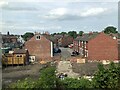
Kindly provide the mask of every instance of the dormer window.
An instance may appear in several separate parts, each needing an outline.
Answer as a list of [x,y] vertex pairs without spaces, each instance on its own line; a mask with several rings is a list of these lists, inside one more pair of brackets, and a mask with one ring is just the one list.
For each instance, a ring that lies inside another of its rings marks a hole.
[[37,35],[36,38],[36,40],[40,40],[40,35]]

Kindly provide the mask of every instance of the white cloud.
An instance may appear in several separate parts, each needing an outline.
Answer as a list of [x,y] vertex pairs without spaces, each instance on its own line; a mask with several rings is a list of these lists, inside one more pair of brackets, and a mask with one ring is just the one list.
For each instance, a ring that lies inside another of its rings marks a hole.
[[72,2],[118,2],[120,0],[7,0],[5,1],[14,2],[69,2],[67,3]]
[[63,15],[67,13],[67,9],[65,8],[56,8],[58,9],[54,9],[49,12],[51,16],[52,15]]
[[76,9],[62,8],[52,9],[54,10],[49,11],[47,15],[43,16],[43,18],[48,19],[64,20],[78,20],[84,17],[95,16],[97,16],[101,14],[106,13],[104,12],[109,10],[106,8],[99,7],[95,7],[93,8],[87,9],[89,8],[81,10]]
[[83,12],[82,11],[80,15],[83,17],[91,16],[98,15],[108,10],[106,9],[108,8],[92,8],[87,10]]
[[3,7],[4,5],[8,5],[8,2],[1,0],[0,3],[0,7]]
[[65,8],[56,8],[58,9],[54,9],[50,10],[48,14],[44,16],[43,17],[47,19],[55,19],[60,18],[60,17],[65,15],[66,13],[67,15],[67,9]]

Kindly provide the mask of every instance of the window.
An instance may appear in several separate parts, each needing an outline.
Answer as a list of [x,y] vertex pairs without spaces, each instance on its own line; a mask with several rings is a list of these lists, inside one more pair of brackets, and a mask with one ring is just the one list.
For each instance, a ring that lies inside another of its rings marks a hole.
[[36,40],[40,40],[40,36],[37,35],[36,38]]
[[22,55],[18,56],[21,57],[22,57]]
[[19,57],[19,55],[16,55],[16,57]]
[[16,57],[22,57],[22,55],[16,55]]

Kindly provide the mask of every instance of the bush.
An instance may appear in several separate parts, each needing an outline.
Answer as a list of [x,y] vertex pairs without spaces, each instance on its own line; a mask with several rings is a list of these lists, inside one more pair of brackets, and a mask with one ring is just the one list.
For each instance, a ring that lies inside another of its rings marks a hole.
[[41,71],[40,77],[36,84],[36,88],[55,88],[56,86],[56,80],[55,71],[55,67],[50,67],[48,68],[47,68]]
[[19,79],[16,83],[15,83],[9,86],[11,88],[19,89],[20,88],[25,88],[23,89],[28,90],[34,88],[51,88],[49,89],[57,87],[55,86],[56,84],[55,67],[48,67],[46,68],[41,71],[40,78],[37,80],[36,81],[30,78],[26,78],[26,79],[20,81]]
[[86,79],[82,78],[80,80],[72,78],[65,78],[65,79],[61,81],[61,86],[62,84],[63,88],[91,88],[91,81],[90,81]]
[[95,74],[93,79],[91,80],[93,81],[86,80],[88,79],[81,78],[78,80],[79,79],[70,78],[66,78],[63,80],[57,79],[55,73],[55,67],[51,66],[52,67],[48,67],[42,70],[40,74],[40,78],[36,81],[29,78],[27,78],[24,80],[20,81],[20,80],[15,83],[11,85],[10,84],[10,88],[23,88],[27,90],[27,89],[38,88],[44,88],[51,89],[56,88],[60,90],[73,88],[115,88],[120,89],[120,84],[119,86],[120,80],[120,63],[118,64],[111,63],[108,68],[103,68],[105,67],[101,64],[98,65],[98,70]]
[[16,88],[14,89],[25,88],[23,89],[27,90],[31,89],[35,87],[35,81],[30,78],[26,78],[23,80],[19,80],[15,83],[11,85],[10,84],[10,88]]
[[95,73],[92,83],[93,83],[93,87],[98,88],[118,88],[119,87],[120,73],[120,66],[115,64],[112,62],[111,62],[108,68],[104,68],[103,65],[100,64],[98,67],[99,70]]

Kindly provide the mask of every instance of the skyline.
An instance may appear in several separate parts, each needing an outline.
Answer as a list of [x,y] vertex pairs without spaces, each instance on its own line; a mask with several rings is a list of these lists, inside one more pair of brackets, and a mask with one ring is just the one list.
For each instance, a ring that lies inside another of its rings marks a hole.
[[0,14],[2,15],[0,18],[0,29],[1,27],[0,33],[1,31],[4,35],[8,31],[12,34],[23,34],[26,32],[36,32],[34,31],[40,32],[47,31],[51,33],[57,32],[61,32],[66,31],[64,32],[73,31],[82,31],[86,32],[93,31],[101,31],[106,27],[110,25],[111,26],[115,26],[118,30],[118,2],[81,2],[78,0],[77,1],[79,2],[68,1],[70,2],[64,2],[62,1],[56,2],[53,0],[53,2],[28,2],[28,0],[24,0],[27,2],[16,2],[13,0],[11,1],[13,2],[7,2],[10,0],[7,0],[0,4]]

